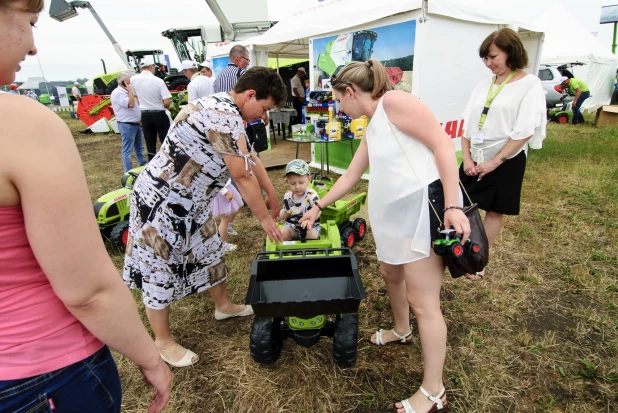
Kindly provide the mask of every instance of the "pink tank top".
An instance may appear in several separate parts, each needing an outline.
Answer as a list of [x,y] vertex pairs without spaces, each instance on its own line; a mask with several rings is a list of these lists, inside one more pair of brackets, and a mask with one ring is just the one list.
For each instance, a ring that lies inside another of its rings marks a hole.
[[79,361],[93,354],[103,346],[66,308],[55,294],[46,276],[35,258],[27,237],[21,205],[20,206],[0,207],[0,380],[8,380],[25,378],[57,370]]

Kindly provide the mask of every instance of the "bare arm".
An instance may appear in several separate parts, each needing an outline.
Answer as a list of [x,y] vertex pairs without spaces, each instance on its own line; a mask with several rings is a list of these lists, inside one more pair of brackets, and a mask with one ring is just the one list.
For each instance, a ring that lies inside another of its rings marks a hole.
[[133,90],[130,85],[127,85],[128,97],[128,108],[134,108],[135,106],[135,96]]
[[171,99],[167,98],[166,99],[162,99],[163,104],[165,109],[169,108],[169,107],[171,103]]
[[336,182],[324,197],[318,201],[317,205],[310,210],[301,218],[300,222],[309,221],[309,228],[310,230],[319,216],[320,210],[318,206],[324,208],[338,200],[350,191],[360,179],[369,166],[368,148],[365,139],[362,139],[360,144],[348,168],[345,172]]
[[[260,185],[257,175],[261,175],[262,180],[268,178],[261,162],[254,167],[254,174],[250,177],[245,169],[245,159],[239,156],[223,155],[223,158],[245,202],[252,212],[260,222],[263,228],[271,240],[282,241],[281,233],[275,223],[274,219],[269,214],[260,192]],[[245,139],[238,139],[238,147],[243,154],[248,152]],[[272,188],[273,193],[275,188]]]
[[[384,109],[390,121],[402,132],[417,139],[431,150],[435,156],[437,168],[443,185],[446,207],[460,205],[459,196],[459,180],[456,156],[453,143],[446,134],[430,109],[416,97],[408,93],[399,91],[393,91],[386,94],[383,101]],[[469,223],[462,211],[452,209],[445,212],[445,226],[452,225],[458,233],[462,233],[465,240],[469,235]]]
[[[159,391],[167,387],[167,394],[161,408],[168,402],[171,383],[171,373],[161,361],[158,351],[143,325],[130,291],[124,284],[106,251],[92,213],[92,206],[80,158],[69,130],[59,117],[37,103],[29,101],[16,105],[4,105],[0,120],[6,129],[0,137],[2,146],[7,149],[0,152],[0,161],[6,169],[9,182],[18,190],[23,211],[28,239],[38,262],[48,278],[55,293],[73,315],[98,338],[143,368],[145,376],[149,377],[149,372],[157,372],[149,379]],[[71,200],[71,213],[57,206],[65,204]],[[164,385],[162,375],[167,374],[168,384]],[[2,139],[2,137],[20,136],[20,139]]]

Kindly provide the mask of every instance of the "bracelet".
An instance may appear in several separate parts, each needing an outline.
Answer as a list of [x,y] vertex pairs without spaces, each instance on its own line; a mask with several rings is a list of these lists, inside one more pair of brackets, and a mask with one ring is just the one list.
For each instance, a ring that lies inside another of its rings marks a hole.
[[500,151],[497,155],[497,156],[501,161],[503,163],[508,160],[507,159]]
[[321,211],[323,211],[323,209],[319,204],[317,201],[315,204],[319,209]]
[[452,209],[457,209],[463,211],[464,209],[463,207],[457,206],[450,206],[445,208],[444,207],[443,212],[445,212]]

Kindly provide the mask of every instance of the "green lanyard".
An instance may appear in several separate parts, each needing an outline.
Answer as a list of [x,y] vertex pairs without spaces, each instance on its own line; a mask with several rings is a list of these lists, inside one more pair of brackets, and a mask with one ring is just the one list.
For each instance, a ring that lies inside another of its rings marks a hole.
[[480,131],[484,124],[491,104],[495,98],[507,83],[514,77],[517,72],[513,70],[507,77],[500,85],[497,90],[493,93],[494,84],[497,79],[497,76],[493,79],[490,87],[488,93],[485,105],[478,124]]

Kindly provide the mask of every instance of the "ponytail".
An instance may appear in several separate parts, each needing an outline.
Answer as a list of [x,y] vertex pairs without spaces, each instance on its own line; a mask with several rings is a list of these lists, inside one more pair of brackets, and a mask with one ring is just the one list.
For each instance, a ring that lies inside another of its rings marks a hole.
[[345,91],[346,87],[352,84],[356,86],[361,90],[365,92],[370,93],[373,99],[378,99],[392,89],[388,75],[383,65],[378,60],[370,59],[365,62],[352,62],[345,66],[335,78],[332,83],[333,88],[341,92]]

